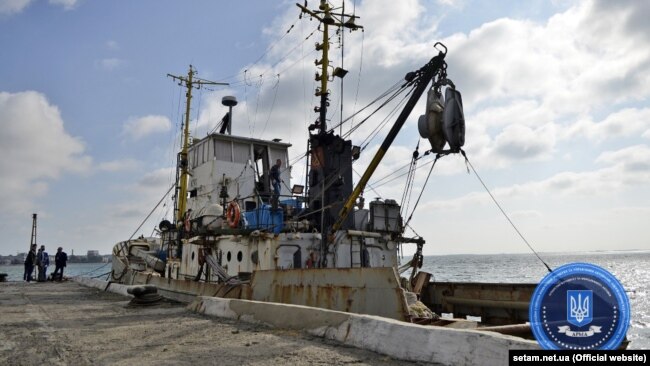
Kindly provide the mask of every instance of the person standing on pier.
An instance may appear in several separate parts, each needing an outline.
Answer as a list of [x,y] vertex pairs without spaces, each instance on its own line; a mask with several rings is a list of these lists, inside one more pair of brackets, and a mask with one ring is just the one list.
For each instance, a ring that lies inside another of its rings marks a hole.
[[25,267],[24,278],[25,281],[30,282],[33,280],[33,276],[34,266],[36,258],[36,244],[33,244],[30,249],[30,250],[27,255],[24,263]]
[[67,255],[66,253],[62,251],[62,247],[58,247],[57,252],[55,256],[55,271],[54,271],[52,276],[52,280],[57,280],[61,282],[63,278],[63,275],[64,267],[66,267],[67,259]]
[[47,252],[45,252],[45,247],[46,246],[42,245],[38,252],[36,262],[38,266],[38,282],[45,282],[47,277],[46,272],[49,265],[49,256]]

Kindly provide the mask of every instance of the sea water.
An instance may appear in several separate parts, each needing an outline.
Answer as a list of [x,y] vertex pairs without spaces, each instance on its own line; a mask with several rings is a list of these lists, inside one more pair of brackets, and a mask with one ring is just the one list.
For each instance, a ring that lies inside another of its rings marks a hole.
[[[631,323],[628,331],[629,349],[650,349],[650,251],[620,251],[614,252],[567,253],[543,253],[539,255],[552,269],[568,263],[579,262],[591,263],[603,267],[614,275],[621,283],[625,289],[630,301],[631,311]],[[425,256],[422,270],[433,274],[433,281],[473,282],[524,283],[538,283],[549,271],[544,265],[534,254],[499,254],[497,255],[463,255]]]
[[[650,251],[627,251],[623,252],[569,253],[539,254],[551,268],[574,262],[585,262],[599,265],[615,275],[624,287],[629,298],[631,307],[631,323],[628,333],[628,338],[631,342],[629,348],[636,349],[650,349]],[[463,255],[425,256],[422,270],[432,273],[434,281],[477,282],[520,283],[537,283],[549,272],[543,264],[534,254],[500,254],[496,255]],[[64,272],[66,276],[80,275],[105,279],[111,268],[110,263],[69,263]],[[0,265],[0,273],[8,273],[8,281],[21,281],[24,269],[23,265]],[[48,274],[55,269],[51,265]]]
[[[67,263],[67,265],[64,269],[64,277],[83,276],[92,277],[97,276],[101,279],[107,279],[107,273],[111,271],[111,262],[106,263]],[[24,265],[0,265],[0,273],[7,273],[7,281],[23,281]],[[54,265],[50,265],[47,270],[48,277],[54,271],[55,267]],[[37,271],[35,269],[33,277],[36,278]]]

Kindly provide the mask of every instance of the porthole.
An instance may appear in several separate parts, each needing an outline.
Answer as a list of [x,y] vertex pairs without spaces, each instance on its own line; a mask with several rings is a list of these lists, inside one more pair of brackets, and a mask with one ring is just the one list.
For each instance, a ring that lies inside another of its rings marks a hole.
[[237,255],[237,258],[238,262],[241,262],[243,258],[243,254],[240,250]]
[[229,250],[227,253],[226,260],[227,258],[227,262],[230,262],[232,257],[231,253]]
[[193,261],[195,258],[195,252],[193,251],[191,255],[191,260]]

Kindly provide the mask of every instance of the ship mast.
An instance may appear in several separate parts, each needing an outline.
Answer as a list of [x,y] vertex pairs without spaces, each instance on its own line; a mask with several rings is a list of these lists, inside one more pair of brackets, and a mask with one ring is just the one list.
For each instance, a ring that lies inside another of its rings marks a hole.
[[226,83],[215,82],[193,77],[197,72],[190,64],[187,77],[167,74],[167,76],[179,81],[179,85],[187,88],[186,97],[186,106],[185,119],[183,128],[182,145],[181,151],[179,155],[178,164],[177,168],[180,173],[177,180],[176,197],[177,204],[175,220],[177,225],[182,221],[186,211],[187,201],[187,191],[189,172],[188,152],[189,146],[189,136],[190,108],[193,88],[199,89],[204,85],[230,85]]
[[37,215],[38,214],[34,213],[32,215],[33,220],[32,225],[31,239],[30,243],[29,250],[31,250],[32,246],[37,244]]
[[[316,50],[321,51],[322,55],[321,59],[315,61],[316,66],[321,66],[320,74],[316,73],[316,80],[321,82],[320,87],[316,89],[315,95],[320,97],[320,105],[314,109],[319,115],[318,122],[316,126],[319,130],[319,134],[323,134],[327,133],[327,109],[329,102],[328,82],[330,77],[329,72],[329,50],[330,46],[329,39],[329,26],[340,28],[344,27],[353,30],[363,29],[363,27],[355,24],[354,20],[358,16],[343,14],[338,14],[331,12],[336,9],[331,8],[326,0],[321,0],[318,10],[311,10],[300,4],[296,4],[303,12],[318,20],[323,25],[323,38],[322,43],[316,43]],[[344,21],[345,17],[349,20]]]

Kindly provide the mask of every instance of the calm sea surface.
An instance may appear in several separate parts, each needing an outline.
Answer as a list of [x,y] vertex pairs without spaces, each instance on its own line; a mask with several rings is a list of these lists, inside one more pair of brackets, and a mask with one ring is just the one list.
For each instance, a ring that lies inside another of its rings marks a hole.
[[[613,273],[623,285],[629,297],[632,310],[630,328],[627,335],[631,342],[630,349],[650,349],[650,251],[638,251],[636,252],[618,252],[577,254],[573,253],[541,254],[542,258],[553,268],[572,262],[586,262],[598,265]],[[437,281],[481,282],[530,283],[538,283],[548,272],[541,262],[532,254],[502,254],[498,255],[468,255],[426,256],[422,270],[432,273]],[[65,276],[83,275],[89,277],[96,276],[105,279],[106,273],[110,271],[110,264],[100,263],[73,263],[66,266]],[[8,273],[8,281],[22,281],[23,265],[0,265],[0,273]],[[49,273],[55,268],[51,267]]]
[[[108,273],[111,269],[111,262],[107,263],[68,263],[66,268],[64,270],[64,276],[68,277],[81,275],[90,277]],[[0,273],[8,273],[7,281],[23,281],[24,265],[0,265]],[[48,268],[47,274],[49,275],[54,271],[55,267],[51,265]],[[106,279],[106,274],[100,279]]]

